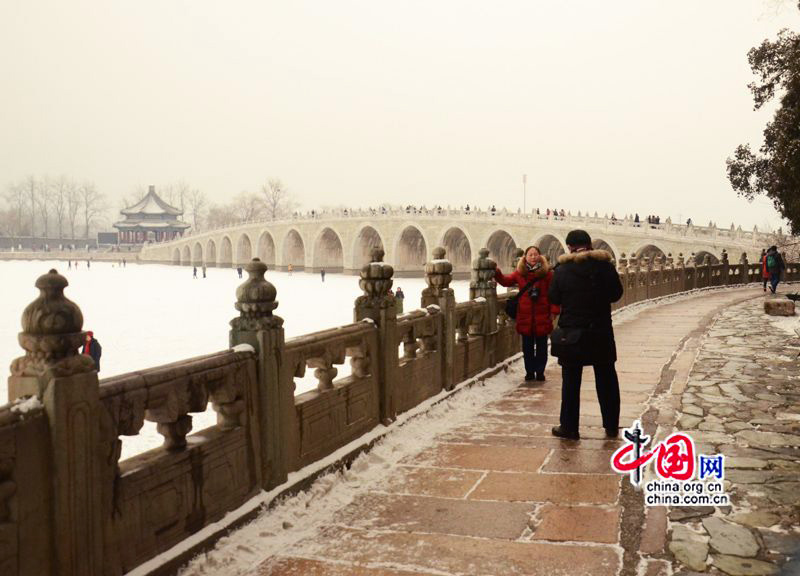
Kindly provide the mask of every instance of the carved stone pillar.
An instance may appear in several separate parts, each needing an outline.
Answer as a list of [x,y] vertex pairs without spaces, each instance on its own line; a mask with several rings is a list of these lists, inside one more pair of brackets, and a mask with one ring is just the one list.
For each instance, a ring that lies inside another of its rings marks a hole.
[[741,267],[740,271],[740,275],[739,282],[746,285],[749,281],[749,265],[747,256],[746,252],[742,252],[739,262]]
[[260,482],[267,490],[286,481],[291,451],[298,448],[292,424],[294,415],[294,385],[291,377],[282,377],[285,338],[282,318],[272,313],[278,306],[275,287],[263,277],[268,267],[256,257],[244,267],[250,277],[236,289],[237,300],[235,307],[241,314],[230,322],[229,342],[232,347],[242,344],[249,344],[255,349],[258,359],[256,390],[246,398],[247,421],[251,438],[258,442],[259,448],[257,456]]
[[103,570],[103,486],[109,476],[107,466],[102,457],[100,425],[102,414],[99,399],[99,384],[94,362],[91,357],[79,354],[78,349],[84,341],[83,318],[79,307],[63,295],[68,280],[53,270],[36,280],[40,295],[23,311],[21,332],[18,339],[26,354],[12,362],[9,382],[9,400],[36,395],[44,405],[50,433],[50,468],[52,492],[40,496],[51,501],[52,517],[51,534],[43,539],[53,543],[55,554],[53,565],[54,573],[67,576],[100,575]]
[[378,366],[380,387],[380,413],[381,423],[390,424],[396,418],[395,392],[398,370],[397,309],[395,297],[389,294],[392,285],[393,267],[383,262],[384,253],[382,249],[374,248],[371,255],[372,261],[361,268],[359,285],[364,294],[356,299],[354,310],[354,321],[360,321],[366,319],[372,320],[378,326],[379,342]]
[[433,251],[433,260],[425,264],[425,279],[428,287],[423,290],[421,300],[421,305],[424,309],[431,305],[435,305],[439,307],[442,320],[442,334],[443,344],[441,352],[442,381],[444,389],[451,390],[455,383],[454,370],[455,320],[455,297],[453,289],[449,287],[452,280],[453,265],[446,259],[445,247],[436,247]]
[[720,285],[728,285],[730,281],[729,274],[729,257],[727,252],[724,248],[721,255],[721,272]]
[[495,363],[495,345],[494,340],[498,330],[497,325],[497,308],[498,308],[495,276],[496,262],[488,257],[490,251],[486,248],[480,248],[479,257],[473,261],[471,274],[470,291],[470,299],[482,298],[486,300],[486,311],[480,331],[487,339],[485,349],[487,353],[484,365],[489,367]]

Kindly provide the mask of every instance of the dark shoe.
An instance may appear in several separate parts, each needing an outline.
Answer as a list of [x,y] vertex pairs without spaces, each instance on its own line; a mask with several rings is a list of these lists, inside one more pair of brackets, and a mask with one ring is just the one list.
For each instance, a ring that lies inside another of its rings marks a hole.
[[526,374],[525,379],[526,382],[533,381],[537,379],[535,374]]
[[560,426],[556,426],[551,429],[552,435],[562,438],[576,440],[580,438],[578,431],[568,431],[564,429]]
[[535,376],[536,381],[546,381],[546,378],[544,373],[543,372],[541,373],[536,374],[536,378]]
[[607,438],[615,438],[619,437],[619,429],[617,428],[606,428],[605,430],[605,434]]

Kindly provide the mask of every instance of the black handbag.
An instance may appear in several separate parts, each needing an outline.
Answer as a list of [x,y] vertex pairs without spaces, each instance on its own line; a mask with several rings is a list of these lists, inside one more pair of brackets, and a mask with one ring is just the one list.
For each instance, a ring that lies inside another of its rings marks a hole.
[[525,291],[529,290],[538,279],[535,279],[526,284],[523,289],[518,291],[517,294],[507,300],[505,304],[505,311],[507,316],[515,320],[517,316],[519,298]]
[[591,350],[597,344],[596,340],[597,332],[593,326],[585,328],[573,327],[563,327],[559,326],[550,334],[551,346],[551,354],[562,361],[573,362],[581,361],[585,357],[591,355]]

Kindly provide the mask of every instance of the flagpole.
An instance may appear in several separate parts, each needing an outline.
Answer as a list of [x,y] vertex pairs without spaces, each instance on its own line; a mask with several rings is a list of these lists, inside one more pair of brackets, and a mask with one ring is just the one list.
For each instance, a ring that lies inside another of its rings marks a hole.
[[526,187],[527,175],[523,173],[523,214],[527,213],[526,206]]

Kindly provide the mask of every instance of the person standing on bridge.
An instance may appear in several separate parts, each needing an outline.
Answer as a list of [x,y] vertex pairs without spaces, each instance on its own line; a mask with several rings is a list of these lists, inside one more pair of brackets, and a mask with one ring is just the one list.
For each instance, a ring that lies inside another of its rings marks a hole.
[[582,230],[571,230],[565,239],[570,253],[561,255],[549,291],[550,302],[561,307],[559,326],[553,334],[551,352],[558,357],[562,368],[562,395],[559,426],[552,428],[552,435],[569,439],[579,439],[580,391],[583,367],[591,365],[594,370],[598,400],[607,437],[618,436],[620,403],[619,383],[615,368],[616,352],[611,316],[611,304],[622,298],[623,288],[618,274],[607,251],[593,249],[590,235]]
[[559,314],[559,307],[551,305],[548,294],[553,277],[547,258],[541,254],[538,246],[529,246],[525,251],[524,257],[520,258],[514,271],[509,275],[504,275],[498,266],[495,272],[495,280],[504,287],[517,286],[521,292],[517,303],[516,331],[522,336],[522,346],[526,373],[525,381],[545,381],[545,369],[547,362],[548,335],[553,331],[553,317]]

